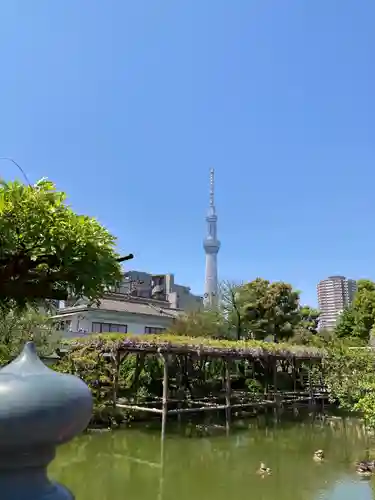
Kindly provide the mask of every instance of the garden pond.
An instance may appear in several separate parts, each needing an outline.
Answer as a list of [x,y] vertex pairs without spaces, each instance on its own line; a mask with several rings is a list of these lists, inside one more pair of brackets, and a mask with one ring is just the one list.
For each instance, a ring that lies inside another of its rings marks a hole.
[[[158,430],[150,428],[132,428],[110,432],[90,432],[61,447],[50,469],[50,476],[70,488],[78,500],[192,500],[225,500],[243,497],[256,500],[365,500],[375,499],[375,480],[363,480],[356,475],[354,465],[357,459],[364,459],[371,444],[361,424],[355,420],[334,418],[327,421],[314,419],[280,423],[261,421],[238,421],[228,437],[223,429],[192,426],[178,432],[171,429],[162,447]],[[261,461],[273,470],[271,475],[263,478],[256,473]],[[316,449],[324,449],[326,460],[322,463],[315,463],[311,457]]]

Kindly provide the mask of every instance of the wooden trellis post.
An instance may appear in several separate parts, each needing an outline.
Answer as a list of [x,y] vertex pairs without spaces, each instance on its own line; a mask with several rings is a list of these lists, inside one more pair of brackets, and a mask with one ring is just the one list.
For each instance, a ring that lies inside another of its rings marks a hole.
[[296,381],[297,369],[296,358],[297,357],[293,356],[292,360],[292,364],[293,382],[293,391],[295,397],[296,391]]
[[227,359],[225,359],[225,397],[226,405],[225,409],[226,419],[226,430],[229,434],[231,419],[231,382],[230,365],[230,361]]
[[183,378],[183,360],[177,356],[176,357],[176,379],[177,401],[178,399],[177,406],[178,411],[177,416],[178,424],[179,428],[181,426],[182,418],[181,409],[183,404],[182,401],[184,399]]
[[308,365],[308,375],[309,393],[309,405],[314,406],[315,401],[314,400],[314,393],[312,384],[311,373],[311,360],[309,360]]
[[273,377],[274,395],[274,399],[276,402],[277,398],[277,359],[278,358],[274,357],[272,365],[273,365]]
[[278,418],[278,403],[277,384],[277,358],[275,357],[274,356],[272,365],[273,371],[273,376],[274,396],[274,416],[277,420]]
[[120,352],[117,350],[116,352],[112,353],[112,361],[114,373],[113,374],[113,387],[112,406],[115,411],[117,405],[118,390],[119,382],[120,359]]
[[169,362],[168,354],[158,352],[160,356],[163,361],[163,384],[162,407],[162,428],[161,437],[163,441],[165,437],[168,407],[168,360]]

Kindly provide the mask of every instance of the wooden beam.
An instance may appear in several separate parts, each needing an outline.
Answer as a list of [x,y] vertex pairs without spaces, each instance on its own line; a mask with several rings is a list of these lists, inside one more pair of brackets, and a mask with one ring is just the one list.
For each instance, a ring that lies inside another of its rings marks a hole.
[[119,408],[126,409],[134,411],[148,412],[153,413],[162,414],[163,410],[161,409],[155,408],[145,407],[134,405],[129,404],[117,403],[117,407]]

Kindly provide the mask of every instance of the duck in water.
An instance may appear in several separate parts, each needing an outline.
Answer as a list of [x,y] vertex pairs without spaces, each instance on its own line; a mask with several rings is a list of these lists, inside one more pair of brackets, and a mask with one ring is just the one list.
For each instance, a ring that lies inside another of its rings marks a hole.
[[271,469],[268,467],[262,462],[260,465],[260,467],[256,473],[264,477],[266,475],[270,475],[271,473]]
[[361,461],[356,464],[356,470],[357,474],[363,477],[370,477],[374,473],[375,467],[375,461],[365,460]]
[[324,451],[320,449],[320,450],[315,451],[313,456],[313,460],[317,462],[322,462],[324,459]]

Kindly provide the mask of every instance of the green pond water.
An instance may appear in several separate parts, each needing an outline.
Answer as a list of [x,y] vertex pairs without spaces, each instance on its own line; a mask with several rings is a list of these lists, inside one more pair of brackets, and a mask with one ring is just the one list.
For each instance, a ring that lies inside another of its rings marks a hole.
[[[277,423],[261,421],[239,421],[228,437],[220,428],[211,437],[185,436],[184,431],[168,433],[162,450],[159,431],[150,429],[128,429],[111,432],[96,432],[83,435],[59,450],[57,457],[50,468],[50,476],[68,486],[75,494],[77,500],[189,500],[227,500],[232,497],[259,500],[375,500],[375,479],[370,481],[362,480],[354,473],[355,460],[366,458],[367,440],[363,427],[354,421],[336,419],[328,422],[322,420]],[[255,473],[261,461],[272,469],[272,475],[263,478]],[[324,449],[326,457],[325,463],[315,463],[312,459],[313,452],[318,449]]]

